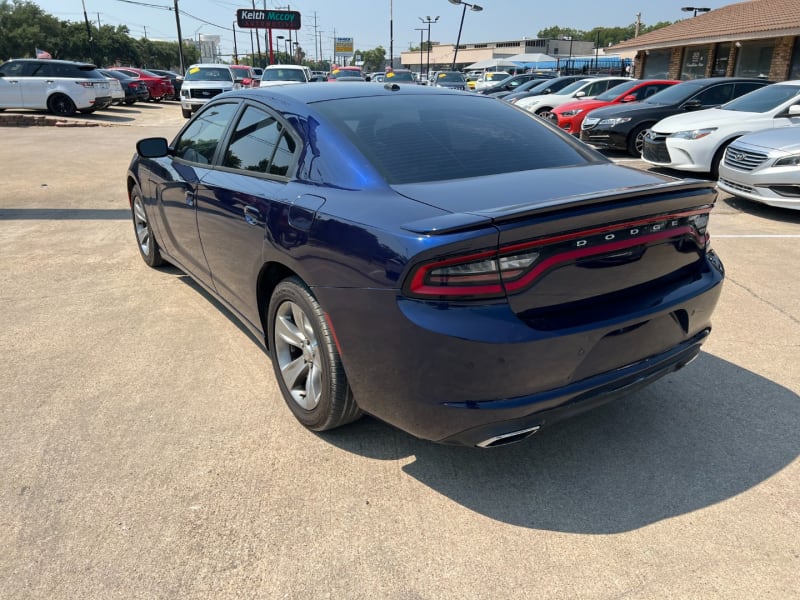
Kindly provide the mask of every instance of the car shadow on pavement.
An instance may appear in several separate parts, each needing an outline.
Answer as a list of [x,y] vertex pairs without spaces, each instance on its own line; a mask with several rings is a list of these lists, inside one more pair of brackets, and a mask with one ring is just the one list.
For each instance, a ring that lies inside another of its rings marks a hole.
[[[709,507],[753,488],[781,471],[800,455],[800,398],[794,391],[719,357],[704,352],[688,366],[631,395],[550,427],[519,443],[491,449],[446,446],[416,438],[368,415],[350,425],[316,435],[338,449],[373,460],[402,461],[404,473],[462,506],[498,521],[523,527],[572,533],[611,534],[634,530],[668,518]],[[265,360],[270,360],[262,343],[223,305],[179,269],[169,266],[163,268],[207,298],[225,317],[265,352]]]
[[522,527],[573,533],[608,534],[629,531],[720,503],[764,482],[795,460],[800,452],[800,399],[795,392],[713,355],[703,353],[693,364],[635,394],[554,426],[520,443],[489,450],[443,446],[416,439],[369,417],[348,427],[321,435],[338,448],[373,459],[396,460],[412,457],[416,460],[401,467],[406,474],[467,508],[492,519]]

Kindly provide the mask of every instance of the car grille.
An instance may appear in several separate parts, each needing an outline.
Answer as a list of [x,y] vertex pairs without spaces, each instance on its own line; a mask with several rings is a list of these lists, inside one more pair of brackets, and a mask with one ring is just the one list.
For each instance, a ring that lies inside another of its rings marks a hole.
[[651,131],[645,138],[642,153],[644,159],[659,163],[670,163],[671,159],[666,144],[666,135],[657,134]]
[[204,99],[208,99],[213,97],[223,92],[223,90],[219,88],[210,89],[206,88],[204,89],[190,89],[190,97],[193,98]]
[[748,186],[733,182],[724,178],[720,178],[720,182],[730,188],[741,192],[754,193],[754,187]]
[[751,171],[760,165],[767,159],[767,155],[763,153],[753,152],[731,146],[727,148],[724,159],[724,164],[729,167],[743,171]]

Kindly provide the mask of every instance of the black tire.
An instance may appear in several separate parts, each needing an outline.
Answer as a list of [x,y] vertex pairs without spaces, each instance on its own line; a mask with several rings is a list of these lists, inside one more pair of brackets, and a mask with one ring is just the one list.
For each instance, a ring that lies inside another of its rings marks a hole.
[[712,159],[709,172],[712,179],[717,180],[719,179],[719,166],[724,156],[725,151],[729,144],[735,140],[730,140],[724,144],[717,150]]
[[181,108],[183,117],[188,119],[189,118],[192,116],[192,111],[191,109],[187,109]]
[[163,259],[160,252],[159,246],[149,221],[140,189],[136,184],[131,191],[131,209],[132,217],[137,244],[140,254],[147,265],[154,268],[163,264]]
[[644,139],[650,128],[650,124],[641,124],[632,130],[628,137],[627,146],[627,150],[628,154],[634,157],[641,158]]
[[362,415],[350,389],[333,336],[321,307],[307,286],[298,277],[291,277],[282,281],[275,289],[268,307],[268,336],[274,372],[285,401],[298,421],[311,431],[324,431],[336,428],[356,420]]
[[90,114],[94,113],[97,109],[93,107],[92,108],[80,109],[78,112],[82,114]]
[[135,98],[134,100],[125,100],[125,104],[128,105],[132,105],[136,103],[136,102]]
[[48,110],[53,114],[59,116],[70,116],[74,115],[76,111],[76,107],[73,101],[67,96],[63,94],[57,93],[48,98],[47,105]]

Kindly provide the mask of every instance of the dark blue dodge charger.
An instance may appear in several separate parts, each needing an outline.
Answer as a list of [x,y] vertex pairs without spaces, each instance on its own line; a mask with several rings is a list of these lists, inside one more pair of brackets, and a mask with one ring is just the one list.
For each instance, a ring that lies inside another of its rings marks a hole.
[[316,432],[336,428],[368,413],[417,436],[438,442],[492,447],[523,439],[547,425],[637,389],[693,360],[710,331],[710,318],[722,288],[723,266],[709,246],[707,222],[716,197],[711,181],[684,181],[620,166],[529,113],[489,97],[428,87],[352,83],[348,85],[289,85],[227,93],[208,103],[170,142],[160,137],[140,140],[126,178],[139,252],[153,268],[166,261],[180,268],[228,307],[266,345],[285,401],[301,424]]

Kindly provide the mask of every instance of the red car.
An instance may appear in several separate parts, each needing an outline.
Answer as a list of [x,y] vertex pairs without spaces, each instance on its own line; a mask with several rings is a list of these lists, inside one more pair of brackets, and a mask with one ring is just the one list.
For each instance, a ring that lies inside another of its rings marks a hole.
[[244,65],[228,65],[235,77],[235,82],[240,84],[242,88],[247,88],[258,87],[258,80],[255,78],[254,73],[251,67]]
[[555,108],[551,112],[559,127],[569,133],[576,136],[580,135],[581,124],[588,113],[592,110],[613,104],[631,102],[643,100],[664,89],[681,81],[675,80],[651,80],[637,80],[627,81],[609,89],[592,99],[579,100],[565,104]]
[[175,97],[175,93],[173,85],[169,77],[162,76],[143,69],[128,67],[114,67],[109,69],[121,72],[133,78],[143,82],[147,87],[150,94],[150,99],[156,102],[160,102],[161,100]]

